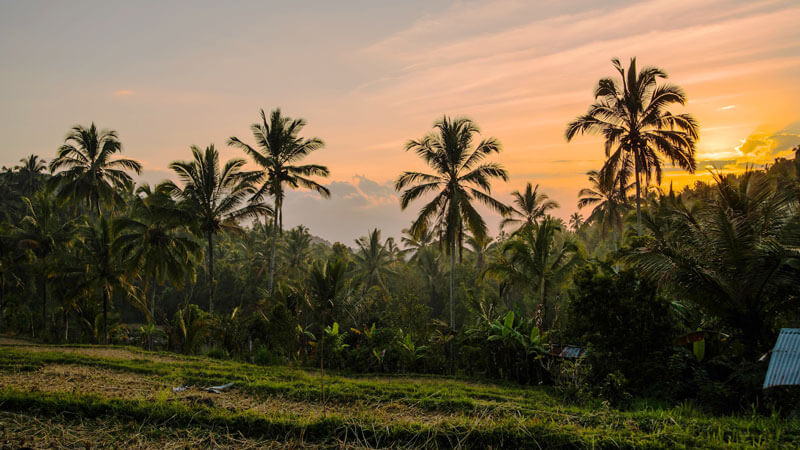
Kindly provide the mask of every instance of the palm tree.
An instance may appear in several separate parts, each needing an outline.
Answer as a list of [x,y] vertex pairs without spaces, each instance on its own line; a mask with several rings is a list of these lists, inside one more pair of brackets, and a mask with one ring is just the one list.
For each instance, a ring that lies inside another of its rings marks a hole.
[[171,197],[163,186],[153,191],[148,184],[137,188],[137,194],[134,198],[130,215],[118,218],[113,225],[117,237],[115,243],[120,254],[130,255],[130,260],[134,272],[142,274],[145,296],[149,287],[152,283],[150,309],[145,311],[151,323],[155,322],[155,310],[156,284],[162,285],[168,280],[176,286],[181,286],[195,265],[193,259],[201,248],[188,229],[192,219],[191,212],[179,206]]
[[488,236],[478,237],[470,235],[466,242],[469,248],[475,256],[475,261],[476,267],[479,271],[483,270],[486,261],[486,257],[489,250],[494,244],[494,239]]
[[579,194],[578,208],[595,205],[586,222],[600,222],[601,230],[604,238],[609,224],[613,233],[616,227],[622,236],[622,222],[624,214],[628,208],[626,200],[621,191],[617,189],[613,172],[607,170],[593,171],[586,172],[593,187],[582,189]]
[[636,59],[632,58],[627,71],[616,57],[612,62],[621,79],[604,78],[599,81],[595,91],[595,101],[586,114],[577,118],[566,127],[566,138],[569,142],[578,132],[602,134],[605,139],[606,166],[613,168],[618,175],[618,182],[624,197],[629,176],[633,173],[636,190],[637,222],[637,233],[641,236],[641,177],[647,186],[655,173],[656,181],[660,185],[662,168],[662,156],[692,174],[696,168],[695,151],[699,125],[690,114],[673,114],[666,110],[671,104],[685,105],[686,95],[680,87],[669,84],[657,84],[658,78],[666,78],[667,74],[663,70],[651,66],[645,67],[637,73]]
[[40,159],[38,155],[32,154],[27,157],[19,160],[21,164],[14,167],[19,178],[19,183],[25,196],[29,196],[36,191],[44,171],[47,170],[46,161]]
[[283,260],[286,265],[287,274],[289,279],[300,282],[306,272],[308,262],[311,256],[312,244],[312,237],[308,231],[308,228],[302,225],[298,226],[288,231],[284,242],[285,246],[282,248]]
[[513,202],[516,206],[511,209],[508,215],[501,223],[501,229],[512,224],[521,224],[519,228],[523,226],[531,226],[536,223],[542,218],[545,217],[548,211],[559,207],[558,203],[552,200],[544,193],[538,193],[539,184],[537,184],[534,189],[529,181],[524,192],[516,191],[512,191]]
[[432,245],[435,239],[435,233],[431,230],[424,230],[420,236],[416,236],[408,229],[402,229],[401,243],[403,244],[404,248],[401,252],[402,256],[411,253],[409,261],[412,262],[416,260],[421,251]]
[[330,196],[330,190],[307,177],[316,176],[328,177],[329,173],[327,167],[315,164],[294,165],[299,161],[313,152],[322,148],[324,144],[320,138],[301,138],[299,134],[306,124],[304,119],[292,119],[281,115],[279,108],[272,111],[268,122],[263,109],[260,110],[261,122],[252,124],[251,131],[259,149],[254,148],[235,137],[229,138],[228,145],[237,147],[243,150],[262,168],[266,175],[264,183],[255,193],[255,198],[260,199],[267,195],[273,197],[275,214],[273,218],[272,237],[273,242],[267,291],[272,292],[275,264],[275,248],[277,244],[277,234],[283,223],[282,210],[286,185],[293,189],[301,187],[316,191],[326,198]]
[[47,190],[36,192],[32,199],[23,196],[23,201],[27,209],[27,214],[21,221],[15,233],[20,248],[31,250],[36,257],[39,274],[39,282],[41,299],[42,327],[46,326],[46,315],[48,279],[53,266],[51,258],[71,240],[76,223],[76,219],[65,220],[58,215],[58,209],[57,200],[52,198]]
[[774,341],[776,326],[783,315],[796,310],[796,298],[800,283],[800,227],[796,212],[797,204],[790,191],[774,187],[764,173],[748,172],[739,177],[714,174],[716,187],[714,196],[689,207],[680,197],[665,202],[656,214],[646,214],[644,223],[653,234],[641,242],[626,259],[646,276],[692,300],[708,314],[721,320],[743,345],[745,357],[754,358],[768,350]]
[[569,221],[569,225],[573,232],[578,232],[584,222],[584,217],[577,211],[570,215]]
[[406,145],[406,151],[412,150],[434,170],[435,174],[416,172],[405,172],[399,176],[395,184],[396,191],[404,190],[401,197],[401,208],[406,209],[411,202],[428,194],[439,192],[420,211],[417,219],[412,223],[411,232],[417,237],[433,226],[441,230],[441,239],[448,244],[450,255],[450,326],[455,330],[454,281],[456,250],[464,240],[466,227],[477,238],[487,235],[486,223],[472,204],[476,201],[504,215],[510,209],[490,195],[491,179],[508,180],[508,174],[502,166],[496,163],[483,162],[487,155],[500,152],[500,143],[493,137],[481,141],[472,148],[475,135],[479,133],[479,129],[475,123],[465,118],[451,119],[445,116],[434,124],[435,131],[418,140],[409,140]]
[[109,304],[114,294],[119,293],[135,304],[139,302],[139,293],[132,281],[129,269],[130,264],[125,255],[120,253],[116,243],[117,235],[110,221],[105,216],[100,216],[96,223],[84,225],[80,230],[80,253],[78,269],[72,274],[79,283],[79,290],[95,295],[99,293],[102,297],[103,313],[103,343],[108,345],[108,316]]
[[548,314],[547,291],[562,283],[583,258],[582,252],[575,241],[567,234],[563,233],[560,223],[557,219],[548,216],[532,227],[524,227],[504,244],[501,257],[487,268],[487,273],[499,276],[509,286],[517,285],[523,288],[537,290],[542,318],[546,327]]
[[99,216],[101,202],[107,205],[120,203],[122,199],[120,192],[128,189],[133,185],[133,181],[127,170],[140,174],[143,167],[137,161],[130,159],[111,159],[115,154],[122,152],[122,146],[115,131],[111,130],[97,130],[93,122],[89,127],[75,126],[65,139],[65,144],[60,147],[55,158],[50,164],[50,171],[54,173],[62,169],[53,180],[61,185],[58,194],[60,198],[77,202],[85,200],[88,207]]
[[390,267],[393,261],[392,254],[387,247],[389,241],[382,243],[380,237],[381,232],[377,228],[370,231],[368,236],[359,238],[355,241],[358,247],[354,259],[356,266],[356,277],[361,281],[364,291],[368,290],[373,287],[377,287],[385,292],[386,288],[386,278],[393,273]]
[[172,162],[169,166],[178,176],[183,184],[182,189],[169,180],[160,187],[184,202],[184,206],[192,212],[207,243],[207,276],[209,307],[209,312],[213,314],[214,272],[214,236],[225,229],[238,229],[237,218],[255,217],[269,213],[269,207],[260,203],[249,203],[242,205],[245,200],[252,199],[256,189],[254,184],[262,175],[258,172],[245,172],[241,170],[246,162],[242,159],[230,159],[221,169],[218,151],[211,144],[203,150],[196,146],[191,146],[193,160]]

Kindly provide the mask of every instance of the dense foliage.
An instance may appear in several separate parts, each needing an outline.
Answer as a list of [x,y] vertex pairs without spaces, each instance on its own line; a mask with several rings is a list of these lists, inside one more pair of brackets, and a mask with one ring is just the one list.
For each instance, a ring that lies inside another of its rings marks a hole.
[[[691,116],[671,115],[664,108],[685,100],[681,90],[656,86],[660,70],[646,67],[637,77],[617,68],[636,83],[638,107],[613,80],[601,80],[593,112],[570,125],[568,136],[591,130],[606,133],[611,160],[601,170],[588,173],[591,187],[581,192],[580,206],[594,207],[585,222],[579,213],[570,218],[570,227],[547,213],[556,205],[530,184],[514,194],[513,208],[491,197],[491,180],[509,177],[500,165],[485,160],[502,149],[493,137],[474,143],[479,128],[467,119],[445,117],[435,124],[435,132],[406,145],[432,167],[434,173],[405,172],[396,180],[403,208],[421,197],[429,199],[399,243],[374,228],[352,243],[327,243],[302,226],[284,231],[281,212],[286,188],[311,188],[326,196],[329,191],[309,177],[329,175],[324,165],[296,163],[324,146],[321,140],[299,136],[305,121],[286,118],[277,111],[252,126],[256,148],[232,137],[229,144],[244,150],[262,169],[246,172],[243,158],[222,162],[214,146],[191,148],[191,159],[170,164],[176,179],[156,186],[135,186],[129,173],[142,170],[135,160],[110,158],[124,148],[115,132],[75,126],[49,167],[36,154],[0,174],[0,329],[52,342],[129,344],[266,364],[313,365],[355,372],[459,373],[531,383],[575,384],[577,392],[592,392],[617,401],[630,393],[671,399],[702,398],[711,406],[734,410],[758,399],[758,381],[766,367],[757,360],[769,351],[781,326],[797,326],[800,285],[800,158],[780,160],[767,169],[716,175],[714,182],[665,193],[649,184],[651,172],[660,175],[660,153],[692,169],[696,125]],[[490,237],[475,204],[480,202],[503,215],[512,232]],[[637,139],[624,137],[634,132],[617,117],[631,107],[642,119]],[[564,362],[556,350],[567,343],[587,349],[580,362]],[[637,196],[627,196],[630,171],[635,177]]]

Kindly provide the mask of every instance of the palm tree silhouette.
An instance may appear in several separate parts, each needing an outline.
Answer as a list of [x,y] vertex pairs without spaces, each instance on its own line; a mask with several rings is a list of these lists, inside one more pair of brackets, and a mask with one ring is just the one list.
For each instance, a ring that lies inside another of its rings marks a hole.
[[692,174],[696,169],[695,152],[699,126],[694,117],[688,114],[673,114],[666,110],[671,104],[686,104],[686,95],[680,87],[669,84],[657,84],[658,79],[667,77],[666,73],[657,67],[647,66],[637,72],[636,59],[632,57],[628,70],[624,69],[619,60],[615,58],[611,61],[620,76],[619,80],[604,78],[599,81],[595,91],[595,103],[591,105],[587,113],[568,124],[565,135],[568,142],[577,134],[590,133],[601,134],[605,139],[606,166],[617,174],[617,180],[624,198],[629,176],[633,175],[636,192],[637,224],[638,235],[641,235],[641,182],[643,176],[645,185],[649,184],[653,174],[660,185],[662,169],[662,156]]
[[472,148],[475,135],[479,133],[479,129],[475,123],[465,118],[451,119],[445,116],[434,124],[435,131],[418,140],[410,140],[406,145],[406,151],[412,150],[434,170],[435,174],[416,172],[405,172],[399,176],[395,184],[396,191],[404,190],[401,196],[401,208],[405,210],[411,202],[428,194],[439,192],[420,210],[419,215],[410,228],[412,234],[419,237],[432,226],[438,227],[443,241],[448,244],[450,256],[450,326],[455,330],[454,281],[456,250],[464,242],[466,228],[476,237],[481,238],[487,234],[486,223],[472,204],[477,201],[502,214],[508,214],[509,208],[490,195],[491,179],[509,180],[505,169],[497,163],[483,162],[487,155],[500,152],[500,143],[494,138],[484,139]]
[[137,161],[130,159],[112,159],[113,155],[122,151],[122,146],[115,131],[111,130],[98,130],[93,122],[88,128],[79,125],[75,126],[67,136],[64,144],[58,150],[56,158],[52,160],[49,167],[51,172],[55,173],[60,170],[52,180],[59,185],[58,196],[75,203],[85,200],[88,207],[94,210],[96,215],[100,216],[100,204],[110,205],[122,203],[122,197],[120,193],[132,187],[134,181],[126,171],[133,171],[137,174],[141,174],[142,166]]
[[512,224],[521,224],[518,229],[524,226],[531,226],[547,215],[548,211],[559,207],[558,203],[550,199],[546,194],[538,192],[539,184],[533,187],[529,181],[524,192],[516,191],[512,191],[513,202],[516,206],[511,209],[509,215],[501,223],[501,229]]
[[213,263],[214,235],[225,229],[238,229],[237,219],[247,217],[256,217],[269,213],[271,208],[261,203],[251,202],[242,205],[247,199],[252,199],[257,190],[255,184],[263,175],[259,172],[249,172],[241,171],[246,162],[242,159],[230,159],[221,169],[218,151],[211,144],[203,150],[196,146],[191,146],[193,160],[172,162],[169,166],[177,175],[183,184],[182,189],[170,181],[163,183],[160,189],[165,189],[172,195],[182,200],[184,205],[192,212],[207,243],[207,264],[209,312],[213,314]]
[[260,110],[261,122],[252,124],[251,131],[259,149],[254,148],[235,137],[229,138],[228,145],[242,149],[262,168],[266,175],[264,182],[256,192],[255,197],[260,199],[268,195],[273,197],[275,214],[273,218],[272,243],[268,284],[268,291],[272,293],[275,265],[275,248],[277,244],[277,234],[283,223],[282,209],[285,196],[284,185],[293,189],[301,187],[316,191],[326,198],[330,196],[330,190],[309,178],[313,176],[327,177],[330,173],[327,167],[315,164],[293,165],[300,160],[324,146],[324,142],[318,138],[302,139],[299,134],[306,124],[304,119],[293,119],[281,115],[279,108],[272,111],[268,122],[263,109]]
[[624,197],[617,187],[612,171],[590,171],[586,172],[593,187],[581,189],[579,193],[578,208],[595,205],[586,222],[600,222],[602,234],[604,238],[609,224],[613,234],[616,227],[622,236],[622,219],[628,207]]

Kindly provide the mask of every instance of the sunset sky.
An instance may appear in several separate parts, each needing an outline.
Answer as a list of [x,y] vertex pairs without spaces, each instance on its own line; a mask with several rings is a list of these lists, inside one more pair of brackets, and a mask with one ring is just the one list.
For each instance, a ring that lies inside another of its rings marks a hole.
[[[409,224],[421,203],[401,212],[392,182],[402,170],[425,169],[415,156],[402,150],[406,139],[422,137],[441,114],[468,116],[477,122],[484,135],[498,138],[505,149],[496,157],[512,174],[509,184],[496,184],[493,192],[507,202],[510,192],[532,181],[562,205],[555,215],[565,218],[576,210],[577,191],[586,186],[585,171],[600,168],[604,155],[599,137],[580,137],[568,144],[563,137],[566,124],[589,106],[597,79],[614,74],[609,59],[637,57],[640,64],[661,66],[687,92],[690,103],[674,112],[692,112],[702,124],[697,166],[713,165],[726,171],[769,162],[800,142],[800,1],[715,1],[659,0],[642,2],[596,1],[383,1],[249,2],[107,1],[43,2],[27,0],[0,4],[0,165],[12,166],[31,152],[50,160],[71,126],[95,122],[99,127],[117,129],[126,155],[144,163],[142,181],[153,183],[169,177],[168,162],[189,157],[189,145],[216,144],[226,158],[244,156],[224,143],[232,134],[252,143],[249,125],[258,119],[258,110],[281,107],[285,114],[309,121],[304,135],[321,137],[328,145],[307,160],[329,166],[332,198],[324,201],[306,191],[289,195],[285,208],[285,226],[307,225],[314,235],[349,244],[375,226],[394,237]],[[666,180],[686,185],[691,176],[670,170]]]

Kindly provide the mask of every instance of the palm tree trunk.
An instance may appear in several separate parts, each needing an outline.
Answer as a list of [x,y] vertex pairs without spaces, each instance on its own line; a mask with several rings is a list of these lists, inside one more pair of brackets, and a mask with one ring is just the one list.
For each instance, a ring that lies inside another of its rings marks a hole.
[[47,302],[47,285],[46,276],[43,273],[41,283],[42,293],[42,297],[41,301],[42,305],[41,313],[42,323],[42,330],[46,330],[47,326],[46,308]]
[[213,232],[207,232],[207,246],[208,256],[207,261],[208,289],[208,293],[209,313],[213,315],[213,295],[214,291],[213,270]]
[[636,195],[637,224],[637,232],[638,236],[642,236],[641,211],[641,196],[640,179],[638,159],[635,159],[635,173]]
[[268,281],[268,293],[271,294],[273,289],[274,278],[275,264],[275,257],[277,242],[278,219],[277,214],[278,216],[277,201],[276,206],[275,214],[272,221],[272,240],[270,250],[269,274]]
[[[543,325],[542,328],[547,328],[546,316],[547,312],[547,308],[545,282],[545,275],[543,272],[540,281],[540,294],[541,316],[541,321]],[[539,331],[542,332],[541,328]]]
[[108,319],[107,321],[108,311],[109,297],[107,289],[103,289],[103,331],[104,337],[103,341],[104,345],[108,345],[109,341],[108,340]]
[[[456,253],[456,241],[454,237],[451,243],[450,280],[449,305],[450,309],[450,325],[452,330],[455,331],[455,327],[454,296],[455,283],[454,277]],[[455,354],[454,339],[450,339],[450,345],[451,371],[455,375]]]
[[63,309],[64,331],[64,343],[68,343],[69,341],[69,312],[65,305]]

